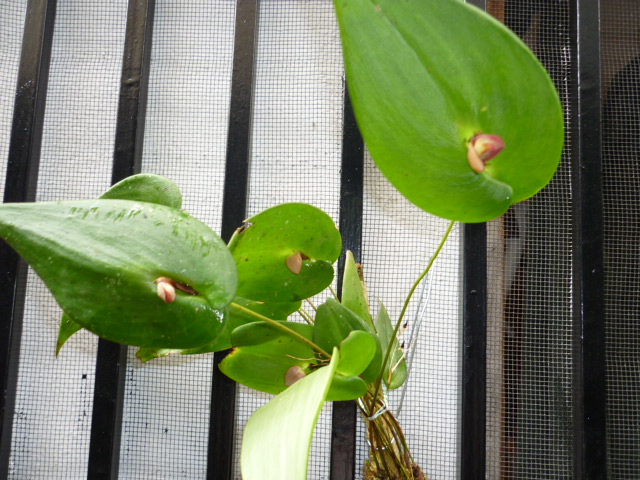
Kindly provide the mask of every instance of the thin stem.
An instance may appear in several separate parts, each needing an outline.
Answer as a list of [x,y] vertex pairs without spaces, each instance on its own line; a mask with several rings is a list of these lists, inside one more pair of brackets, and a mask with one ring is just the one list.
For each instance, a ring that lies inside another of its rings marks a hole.
[[381,373],[376,381],[376,384],[373,397],[374,402],[378,395],[384,375],[384,371],[389,360],[391,353],[394,348],[394,339],[396,338],[403,319],[413,295],[418,286],[431,269],[435,261],[439,255],[445,244],[455,224],[455,221],[451,221],[441,241],[422,274],[418,278],[413,285],[404,303],[402,310],[398,319],[392,336],[383,361]]
[[301,307],[298,311],[298,312],[305,321],[307,323],[311,325],[314,325],[314,321],[310,314],[303,308]]
[[307,338],[284,325],[280,322],[271,319],[234,302],[231,302],[230,306],[237,309],[262,321],[266,322],[290,336],[303,343],[309,346],[314,350],[329,359],[332,357],[327,352]]
[[305,299],[313,309],[315,311],[317,311],[317,308],[311,300],[307,298],[308,299]]
[[339,298],[336,291],[333,289],[332,285],[329,285],[328,288],[333,296],[335,298],[333,299],[339,300]]

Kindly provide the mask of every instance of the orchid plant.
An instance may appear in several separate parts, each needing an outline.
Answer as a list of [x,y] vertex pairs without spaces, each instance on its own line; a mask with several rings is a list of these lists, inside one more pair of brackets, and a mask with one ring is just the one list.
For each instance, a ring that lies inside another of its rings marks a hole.
[[[234,381],[277,396],[254,413],[244,429],[241,461],[243,479],[305,479],[313,429],[325,401],[356,400],[366,422],[371,454],[364,473],[366,479],[423,479],[427,477],[413,459],[399,423],[386,404],[386,391],[404,385],[409,371],[397,334],[413,293],[432,266],[455,221],[484,222],[501,216],[511,205],[533,196],[549,182],[558,166],[563,144],[563,114],[559,98],[543,66],[515,35],[487,14],[458,0],[334,0],[343,46],[347,83],[361,132],[376,164],[394,186],[421,209],[452,221],[441,243],[408,295],[399,318],[392,320],[383,305],[374,317],[371,312],[360,267],[347,251],[341,296],[333,293],[310,314],[301,303],[330,287],[334,280],[333,265],[342,252],[341,237],[332,219],[314,206],[297,203],[278,205],[247,219],[226,245],[209,227],[182,210],[181,193],[173,181],[147,173],[125,179],[95,200],[0,205],[0,235],[27,261],[51,291],[63,310],[57,350],[77,331],[84,328],[106,339],[139,347],[137,355],[144,362],[170,353],[195,354],[232,349],[219,368]],[[296,311],[302,321],[290,318]]]

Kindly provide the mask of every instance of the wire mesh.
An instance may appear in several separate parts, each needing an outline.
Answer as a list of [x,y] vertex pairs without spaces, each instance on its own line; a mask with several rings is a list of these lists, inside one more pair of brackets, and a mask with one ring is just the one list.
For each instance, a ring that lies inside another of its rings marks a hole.
[[[488,417],[487,424],[488,478],[512,479],[571,478],[572,464],[572,331],[570,286],[571,282],[571,202],[569,157],[566,153],[552,183],[536,197],[513,208],[501,219],[494,222],[488,255],[489,275],[488,380]],[[564,104],[568,105],[568,2],[520,2],[508,1],[489,2],[490,12],[501,19],[527,43],[551,74]],[[565,152],[570,147],[570,138],[566,139]]]
[[636,2],[616,1],[602,5],[602,74],[604,94],[603,115],[603,178],[605,243],[606,358],[607,366],[607,435],[609,467],[609,479],[636,479],[640,473],[640,330],[638,323],[640,316],[639,294],[640,290],[640,252],[637,247],[640,236],[640,166],[638,153],[640,134],[640,5]]
[[[37,201],[97,197],[109,187],[117,103],[126,17],[126,2],[98,2],[68,1],[59,2],[54,33],[51,70],[49,76],[48,101],[45,113]],[[10,479],[61,479],[82,478],[86,476],[88,446],[92,410],[96,338],[85,332],[78,332],[55,358],[57,332],[61,312],[49,292],[35,275],[30,273],[28,278],[14,422],[10,472]]]

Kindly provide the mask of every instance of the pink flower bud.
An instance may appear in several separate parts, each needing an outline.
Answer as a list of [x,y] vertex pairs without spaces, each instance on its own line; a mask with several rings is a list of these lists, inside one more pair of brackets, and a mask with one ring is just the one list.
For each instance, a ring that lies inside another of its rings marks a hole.
[[481,173],[490,160],[497,156],[505,147],[505,142],[501,137],[491,134],[479,134],[474,136],[467,145],[468,155],[468,161],[472,169],[477,173]]
[[173,303],[176,299],[176,292],[173,280],[166,277],[160,277],[154,281],[157,287],[157,291],[158,297],[162,299],[165,303]]
[[286,264],[288,269],[293,273],[297,275],[301,272],[302,264],[302,258],[299,252],[297,252],[286,258]]
[[296,275],[300,273],[303,265],[303,261],[309,259],[309,257],[303,253],[298,251],[286,258],[286,265],[289,270]]

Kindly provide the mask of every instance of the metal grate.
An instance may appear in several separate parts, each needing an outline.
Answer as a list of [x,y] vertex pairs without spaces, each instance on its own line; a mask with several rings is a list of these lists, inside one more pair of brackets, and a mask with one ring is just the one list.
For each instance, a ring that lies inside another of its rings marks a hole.
[[[352,137],[340,53],[340,43],[331,0],[231,0],[181,2],[174,0],[8,0],[0,11],[0,188],[6,201],[47,200],[98,196],[114,179],[137,170],[168,175],[184,189],[186,209],[226,236],[244,218],[278,202],[305,201],[325,209],[341,226],[347,243],[363,262],[374,308],[379,298],[394,317],[446,228],[446,222],[422,213],[394,191]],[[432,480],[604,478],[597,473],[607,468],[610,478],[633,479],[640,477],[640,409],[638,351],[638,159],[640,128],[639,6],[632,0],[603,1],[600,44],[597,3],[581,0],[474,0],[515,31],[533,48],[556,82],[567,113],[567,146],[559,174],[545,191],[490,225],[457,226],[422,296],[429,301],[421,324],[415,302],[403,338],[415,358],[405,398],[397,391],[388,396],[393,409],[402,404],[400,418],[417,461]],[[130,348],[120,375],[117,357],[104,359],[92,334],[78,333],[55,359],[55,341],[60,311],[37,277],[24,275],[7,249],[0,245],[1,289],[19,293],[0,297],[0,372],[2,380],[0,475],[13,479],[148,478],[240,478],[237,462],[242,424],[268,397],[227,383],[214,372],[221,356],[170,357],[142,365]],[[367,447],[360,422],[357,437],[353,403],[325,408],[314,442],[309,478],[340,480],[359,478]],[[598,420],[604,404],[594,392],[603,382],[597,366],[603,350],[599,256],[604,251],[606,272],[607,448],[601,437],[606,425]],[[600,79],[603,91],[603,177],[599,177],[599,132]],[[604,190],[604,244],[599,234],[600,180]],[[408,334],[420,324],[420,336],[413,345]],[[41,55],[28,50],[47,37]],[[153,25],[153,35],[137,36],[146,25]],[[52,44],[51,65],[48,69],[46,46]],[[40,100],[29,103],[32,86]],[[23,129],[22,116],[32,118]]]

